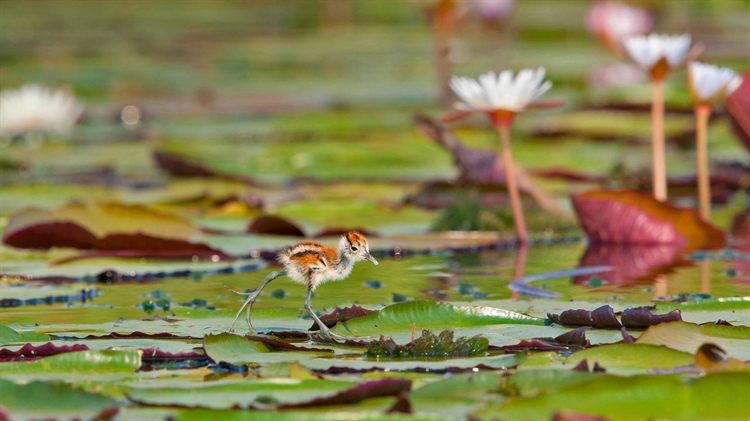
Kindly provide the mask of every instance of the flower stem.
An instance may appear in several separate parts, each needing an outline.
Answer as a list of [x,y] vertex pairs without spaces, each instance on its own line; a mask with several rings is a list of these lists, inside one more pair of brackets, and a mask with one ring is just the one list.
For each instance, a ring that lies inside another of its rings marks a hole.
[[520,195],[515,176],[515,168],[511,153],[509,125],[507,124],[496,125],[500,137],[501,157],[505,168],[506,182],[509,194],[518,239],[521,244],[526,244],[528,237],[521,202]]
[[662,78],[656,78],[653,83],[652,106],[652,150],[653,194],[656,199],[663,202],[667,200],[667,188],[664,131],[664,83]]
[[695,107],[696,121],[696,133],[697,173],[699,205],[699,210],[701,218],[710,222],[711,218],[711,198],[709,172],[707,134],[708,122],[711,111],[710,107],[705,105],[700,105]]
[[450,58],[450,41],[453,34],[455,23],[455,6],[452,1],[442,1],[431,11],[431,17],[435,47],[436,72],[439,92],[439,103],[443,106],[450,106],[453,100],[452,93],[450,87],[450,81],[452,74],[452,64]]

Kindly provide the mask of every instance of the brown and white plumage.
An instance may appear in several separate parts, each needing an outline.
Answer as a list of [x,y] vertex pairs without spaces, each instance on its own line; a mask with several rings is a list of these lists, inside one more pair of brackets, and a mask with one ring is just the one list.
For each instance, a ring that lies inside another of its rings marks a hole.
[[263,288],[278,276],[286,275],[294,281],[307,286],[308,290],[305,305],[306,310],[319,326],[323,334],[331,338],[339,337],[334,334],[320,320],[312,309],[310,302],[312,293],[320,284],[332,280],[342,280],[350,274],[355,263],[366,259],[377,265],[378,263],[370,254],[367,242],[364,236],[356,232],[351,232],[342,236],[339,242],[338,249],[312,241],[303,241],[281,251],[277,256],[277,260],[283,265],[285,270],[280,272],[273,272],[266,277],[257,290],[251,293],[242,293],[229,289],[234,293],[248,296],[243,305],[238,312],[230,329],[231,331],[243,309],[247,307],[246,321],[251,330],[253,329],[250,319],[250,313],[252,304],[257,298]]

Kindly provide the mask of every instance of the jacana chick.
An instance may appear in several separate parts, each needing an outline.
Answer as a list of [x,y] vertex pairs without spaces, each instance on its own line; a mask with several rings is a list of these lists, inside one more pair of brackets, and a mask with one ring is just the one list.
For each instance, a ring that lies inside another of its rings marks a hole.
[[333,333],[318,317],[313,310],[311,304],[312,293],[321,284],[328,281],[342,280],[350,274],[356,262],[367,260],[378,266],[377,260],[370,254],[367,241],[364,236],[356,232],[351,232],[342,236],[339,242],[338,249],[312,241],[304,241],[283,250],[277,255],[277,259],[284,267],[284,271],[273,272],[268,275],[257,289],[251,293],[243,293],[226,288],[236,294],[249,296],[237,313],[230,329],[232,331],[242,310],[247,306],[246,320],[251,331],[254,330],[250,319],[251,307],[262,291],[268,284],[279,276],[286,275],[294,281],[307,286],[307,293],[305,303],[305,309],[320,328],[321,335],[333,339],[345,339],[341,336]]

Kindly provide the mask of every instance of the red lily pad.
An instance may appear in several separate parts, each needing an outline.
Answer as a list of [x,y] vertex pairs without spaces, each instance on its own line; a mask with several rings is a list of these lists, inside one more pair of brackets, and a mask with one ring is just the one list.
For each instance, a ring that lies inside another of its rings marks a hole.
[[617,191],[599,190],[572,196],[572,202],[581,223],[592,243],[607,244],[669,244],[677,246],[684,251],[720,248],[725,244],[724,233],[717,227],[702,220],[693,209],[681,209],[656,200],[650,195],[627,190]]
[[739,88],[729,95],[725,101],[726,108],[730,118],[731,126],[735,134],[742,144],[750,151],[750,70],[742,73],[743,81]]
[[66,345],[58,346],[54,345],[51,341],[42,345],[35,346],[30,343],[25,344],[23,347],[16,351],[12,351],[6,348],[0,349],[0,361],[6,362],[11,361],[30,361],[49,356],[65,353],[89,350],[89,347],[83,344]]
[[199,234],[200,230],[188,221],[177,216],[147,208],[141,205],[128,205],[117,203],[72,203],[53,210],[44,210],[36,208],[28,208],[12,215],[3,234],[3,243],[20,248],[47,249],[53,247],[69,247],[83,249],[114,250],[193,250],[216,251],[207,245],[191,241],[192,237]]

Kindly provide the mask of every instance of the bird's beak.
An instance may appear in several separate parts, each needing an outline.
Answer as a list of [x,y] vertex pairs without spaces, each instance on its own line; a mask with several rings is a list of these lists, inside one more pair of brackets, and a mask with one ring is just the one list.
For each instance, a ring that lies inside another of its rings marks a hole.
[[371,255],[369,253],[365,256],[365,260],[366,259],[370,261],[375,265],[377,265],[379,264],[377,260]]

